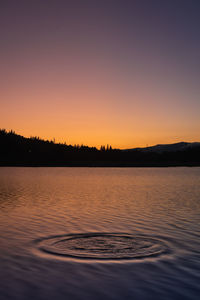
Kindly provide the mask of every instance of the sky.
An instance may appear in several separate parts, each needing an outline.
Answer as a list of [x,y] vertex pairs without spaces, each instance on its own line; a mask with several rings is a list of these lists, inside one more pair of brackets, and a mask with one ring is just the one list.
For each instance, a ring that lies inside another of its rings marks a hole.
[[186,142],[200,141],[200,7],[199,0],[71,0],[17,0],[0,0],[0,127],[28,137],[37,136],[46,139],[52,139],[69,144],[81,144],[98,147],[109,144],[116,148],[125,148],[142,147],[164,143]]

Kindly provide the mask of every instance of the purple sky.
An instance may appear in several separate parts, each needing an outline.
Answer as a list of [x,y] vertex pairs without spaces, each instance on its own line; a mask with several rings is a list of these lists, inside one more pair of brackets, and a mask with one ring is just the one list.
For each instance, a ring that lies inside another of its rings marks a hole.
[[108,143],[115,147],[123,148],[181,141],[200,141],[200,135],[200,31],[200,1],[196,0],[157,0],[119,1],[115,0],[83,1],[38,0],[30,1],[7,1],[0,1],[0,35],[1,39],[0,74],[0,94],[1,108],[0,112],[1,128],[12,129],[25,136],[36,135],[45,138],[52,138],[72,144],[81,143],[96,146]]

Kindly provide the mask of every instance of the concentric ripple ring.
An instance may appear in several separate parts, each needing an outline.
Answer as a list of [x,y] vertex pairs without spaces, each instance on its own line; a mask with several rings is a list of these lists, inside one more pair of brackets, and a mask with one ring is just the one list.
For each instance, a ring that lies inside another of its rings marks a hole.
[[164,241],[156,238],[147,236],[139,235],[134,235],[123,233],[82,233],[80,234],[73,234],[58,236],[50,237],[38,240],[37,242],[39,250],[47,254],[64,257],[68,257],[80,259],[112,260],[133,259],[143,259],[153,257],[159,257],[164,254],[169,254],[169,249]]

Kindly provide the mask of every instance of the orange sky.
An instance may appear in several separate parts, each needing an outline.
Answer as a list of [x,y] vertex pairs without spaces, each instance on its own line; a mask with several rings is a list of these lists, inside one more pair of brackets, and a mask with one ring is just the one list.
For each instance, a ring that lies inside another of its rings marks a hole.
[[[82,144],[99,147],[108,144],[118,148],[127,148],[183,141],[200,141],[200,121],[199,114],[200,110],[198,72],[196,65],[196,59],[199,54],[200,44],[196,32],[196,26],[190,23],[189,31],[181,39],[181,31],[188,26],[186,19],[180,17],[181,29],[176,26],[177,15],[172,16],[173,29],[168,24],[168,11],[160,11],[161,19],[157,15],[155,10],[145,11],[145,17],[139,3],[134,12],[136,19],[129,13],[129,8],[124,6],[121,1],[121,6],[109,11],[103,5],[97,10],[93,11],[74,8],[73,4],[69,7],[55,7],[51,5],[47,9],[40,4],[30,7],[24,4],[23,8],[17,5],[11,11],[9,5],[5,4],[1,12],[1,25],[3,48],[0,60],[1,66],[0,79],[1,83],[0,96],[1,101],[0,118],[0,127],[8,130],[13,129],[16,133],[26,136],[39,136],[45,139],[51,139],[55,138],[57,142],[67,142],[67,144]],[[176,31],[179,39],[171,34]],[[187,18],[196,18],[194,14]],[[41,6],[38,14],[38,5]],[[191,31],[194,36],[191,40]]]

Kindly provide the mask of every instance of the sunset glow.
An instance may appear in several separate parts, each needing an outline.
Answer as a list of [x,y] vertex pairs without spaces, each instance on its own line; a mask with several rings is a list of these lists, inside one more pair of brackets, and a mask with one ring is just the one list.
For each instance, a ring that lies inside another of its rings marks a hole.
[[[0,96],[1,101],[0,118],[0,127],[8,130],[13,129],[18,133],[27,137],[35,135],[45,139],[52,139],[69,144],[84,144],[97,147],[108,144],[118,148],[125,148],[183,141],[191,142],[200,140],[200,103],[199,99],[200,89],[199,81],[200,75],[199,60],[200,46],[199,29],[200,23],[198,10],[187,1],[183,1],[182,7],[177,6],[175,1],[163,1],[161,6],[159,1],[130,1],[98,1],[98,5],[92,5],[92,1],[48,1],[48,6],[46,1],[24,1],[3,2],[0,7],[1,54],[0,60],[1,68],[0,79],[1,83]],[[190,4],[190,11],[186,8]]]

